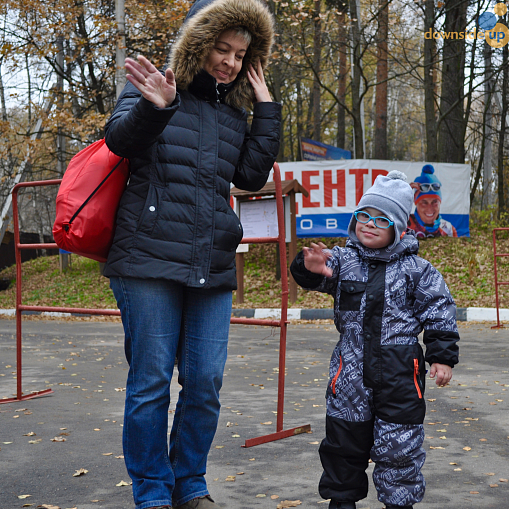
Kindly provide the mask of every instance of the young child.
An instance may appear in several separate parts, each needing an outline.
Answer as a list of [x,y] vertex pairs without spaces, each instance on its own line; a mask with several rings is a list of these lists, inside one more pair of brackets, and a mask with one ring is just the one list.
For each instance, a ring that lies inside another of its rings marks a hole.
[[[331,501],[328,509],[355,509],[355,502],[368,496],[368,480],[365,472],[370,457],[375,464],[373,478],[379,500],[388,509],[410,509],[424,497],[425,483],[421,470],[425,460],[423,421],[425,413],[424,389],[425,379],[425,360],[430,364],[430,375],[439,387],[446,385],[452,376],[452,368],[458,361],[458,335],[455,304],[441,275],[431,264],[417,255],[419,245],[412,230],[406,230],[414,194],[403,173],[392,170],[387,176],[378,176],[374,184],[362,197],[349,225],[349,239],[345,248],[335,247],[328,251],[323,243],[314,244],[300,252],[292,263],[291,271],[298,284],[305,288],[328,293],[334,296],[334,320],[341,337],[332,355],[327,395],[326,437],[320,445],[319,452],[324,471],[319,484],[320,496]],[[423,329],[426,352],[425,357],[417,338]]]

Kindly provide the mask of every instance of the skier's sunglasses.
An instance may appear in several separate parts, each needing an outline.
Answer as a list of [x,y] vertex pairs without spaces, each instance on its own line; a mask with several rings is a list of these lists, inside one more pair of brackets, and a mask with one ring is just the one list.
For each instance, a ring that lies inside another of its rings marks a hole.
[[421,192],[425,193],[431,191],[429,190],[437,191],[441,189],[441,184],[439,183],[419,183],[419,187]]
[[354,214],[356,220],[360,223],[366,224],[373,220],[374,224],[377,228],[386,229],[395,223],[384,216],[373,217],[368,213],[364,211],[355,211]]

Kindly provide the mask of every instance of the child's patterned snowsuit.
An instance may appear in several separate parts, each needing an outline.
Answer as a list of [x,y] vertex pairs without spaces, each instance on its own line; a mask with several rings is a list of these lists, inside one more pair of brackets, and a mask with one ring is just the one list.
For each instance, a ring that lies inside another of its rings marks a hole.
[[[392,249],[370,250],[358,242],[348,241],[345,248],[336,247],[331,250],[332,256],[327,263],[333,270],[333,276],[327,279],[305,269],[302,251],[294,260],[291,270],[296,282],[306,288],[328,293],[334,296],[335,324],[340,333],[340,339],[332,355],[327,400],[326,437],[320,445],[320,456],[324,470],[319,487],[321,496],[338,501],[357,501],[367,496],[368,483],[365,471],[370,457],[376,463],[373,478],[380,502],[400,506],[409,506],[423,499],[425,488],[425,481],[420,471],[425,459],[423,423],[425,412],[424,392],[425,376],[425,361],[453,366],[458,362],[458,335],[455,304],[441,275],[429,262],[417,256],[419,244],[412,231],[408,230],[402,241]],[[425,358],[417,337],[424,328]]]

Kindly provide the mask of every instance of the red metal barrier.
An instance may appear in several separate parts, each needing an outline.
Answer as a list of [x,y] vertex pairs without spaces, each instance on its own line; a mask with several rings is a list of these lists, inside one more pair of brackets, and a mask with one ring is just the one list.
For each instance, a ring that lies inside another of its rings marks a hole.
[[500,309],[499,300],[499,294],[498,290],[499,286],[504,285],[509,285],[509,281],[498,281],[497,262],[497,258],[502,257],[509,257],[509,253],[497,253],[496,242],[497,239],[496,234],[497,231],[509,231],[509,228],[493,228],[493,242],[494,264],[495,290],[496,301],[497,321],[497,325],[491,328],[502,328],[505,326],[500,322],[500,318],[499,307]]
[[[16,397],[0,399],[0,404],[16,401],[20,401],[50,394],[54,391],[51,389],[23,394],[22,387],[22,311],[53,312],[97,315],[120,316],[120,310],[91,309],[42,306],[30,306],[22,304],[22,274],[21,249],[58,249],[57,244],[21,244],[19,230],[18,193],[19,189],[27,187],[36,187],[61,184],[61,180],[48,180],[44,181],[28,182],[17,184],[12,191],[13,198],[12,202],[13,210],[16,265],[16,318],[17,392]],[[275,433],[246,440],[244,447],[249,447],[310,431],[310,424],[290,429],[283,430],[284,392],[287,328],[288,292],[287,260],[286,256],[280,256],[282,291],[282,300],[281,315],[279,320],[243,318],[231,317],[231,324],[241,324],[280,327],[279,369],[278,386],[277,420]],[[264,238],[243,238],[241,243],[279,243],[280,253],[286,253],[283,200],[279,165],[274,163],[274,175],[279,233],[278,237]]]

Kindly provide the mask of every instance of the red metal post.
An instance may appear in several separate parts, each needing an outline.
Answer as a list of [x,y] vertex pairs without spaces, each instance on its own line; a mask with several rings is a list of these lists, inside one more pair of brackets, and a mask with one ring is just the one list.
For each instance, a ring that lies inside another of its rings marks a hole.
[[[274,163],[274,178],[276,190],[276,199],[278,222],[278,237],[260,238],[244,238],[241,243],[278,243],[281,255],[280,260],[281,267],[282,297],[281,315],[279,320],[241,318],[231,317],[231,323],[280,327],[279,369],[277,415],[276,432],[274,433],[246,440],[244,447],[249,447],[281,439],[310,431],[312,427],[308,424],[283,431],[285,371],[288,303],[288,283],[282,188],[279,165]],[[10,398],[0,399],[0,403],[25,400],[52,393],[52,389],[36,392],[24,395],[22,391],[22,311],[54,312],[99,315],[120,316],[120,310],[75,308],[42,306],[30,306],[22,304],[22,274],[21,249],[55,249],[59,247],[55,244],[21,244],[19,232],[18,202],[17,197],[19,189],[23,187],[34,187],[60,184],[61,180],[49,180],[45,181],[28,182],[17,184],[12,190],[16,265],[16,336],[17,358],[17,398]]]
[[[278,237],[269,241],[278,241],[280,252],[281,280],[282,286],[282,295],[281,314],[280,319],[277,325],[280,329],[279,365],[278,384],[278,395],[277,412],[276,433],[245,440],[245,448],[285,438],[310,431],[311,427],[309,424],[283,431],[285,375],[287,326],[288,298],[288,282],[284,220],[284,212],[280,170],[278,164],[275,162],[273,176],[275,184],[278,225]],[[243,241],[256,242],[263,239],[243,239]]]
[[502,257],[509,257],[509,253],[497,253],[496,242],[497,239],[496,234],[497,231],[509,231],[509,228],[494,228],[492,234],[493,232],[493,242],[494,264],[495,290],[496,303],[497,321],[497,325],[490,328],[503,328],[504,326],[500,321],[500,315],[499,286],[504,285],[509,285],[509,281],[498,281],[497,258]]

